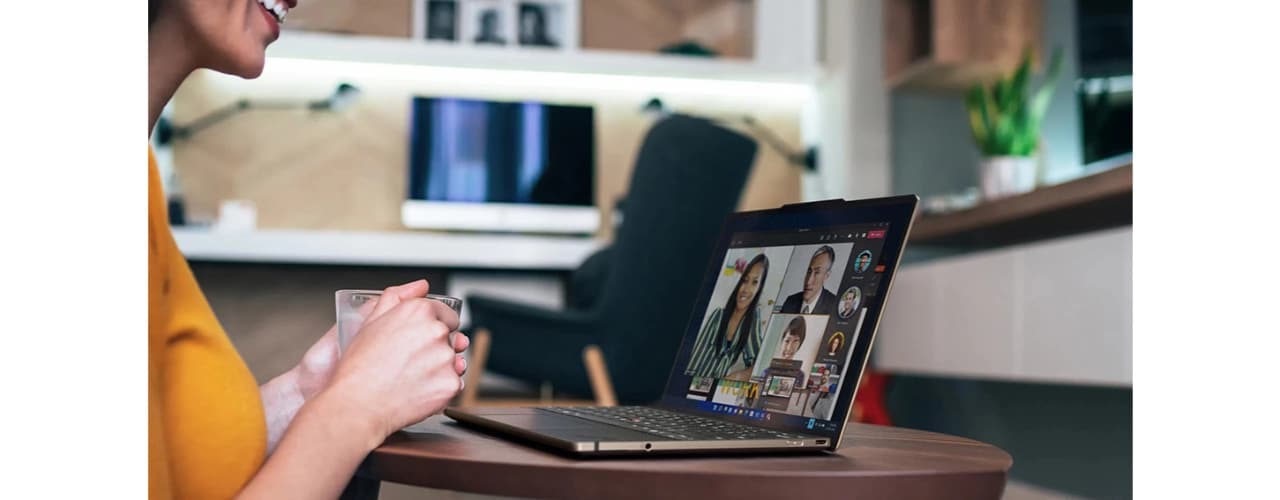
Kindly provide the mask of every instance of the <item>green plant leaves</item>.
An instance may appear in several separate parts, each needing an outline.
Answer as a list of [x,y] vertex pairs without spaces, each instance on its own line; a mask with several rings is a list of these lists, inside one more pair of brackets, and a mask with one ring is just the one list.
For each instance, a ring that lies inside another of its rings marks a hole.
[[1060,48],[1055,48],[1049,69],[1040,87],[1034,91],[1030,91],[1030,70],[1034,55],[1031,49],[1026,50],[1019,65],[1009,77],[996,79],[987,86],[976,84],[971,87],[965,97],[965,105],[968,111],[970,125],[975,143],[985,156],[1032,156],[1037,149],[1041,124],[1051,102],[1062,61],[1062,52]]

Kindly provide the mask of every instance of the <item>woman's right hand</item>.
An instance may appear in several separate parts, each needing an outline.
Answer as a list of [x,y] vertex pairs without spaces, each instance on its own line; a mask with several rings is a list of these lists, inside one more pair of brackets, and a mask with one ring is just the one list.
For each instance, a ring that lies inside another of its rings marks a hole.
[[[327,392],[350,411],[367,419],[379,440],[396,431],[441,411],[463,387],[462,376],[466,369],[465,362],[450,342],[452,333],[458,329],[458,315],[444,303],[424,298],[405,298],[396,286],[383,293],[373,311],[342,355]],[[425,296],[425,283],[417,282],[403,287],[422,287]],[[459,339],[459,344],[465,349],[465,339]]]

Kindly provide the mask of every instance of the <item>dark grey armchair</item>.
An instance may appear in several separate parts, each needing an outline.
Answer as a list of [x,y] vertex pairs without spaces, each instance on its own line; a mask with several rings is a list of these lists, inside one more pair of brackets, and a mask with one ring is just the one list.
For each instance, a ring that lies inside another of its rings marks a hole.
[[[558,393],[590,397],[601,403],[640,404],[659,399],[690,316],[725,217],[735,210],[757,153],[755,141],[704,119],[675,114],[661,120],[648,132],[638,155],[627,196],[625,215],[611,247],[584,263],[590,266],[588,284],[576,283],[574,303],[587,307],[555,311],[479,296],[468,297],[474,346],[468,384],[462,396],[462,405],[476,404],[480,370],[486,370],[534,384],[550,383]],[[597,297],[582,297],[597,287]]]

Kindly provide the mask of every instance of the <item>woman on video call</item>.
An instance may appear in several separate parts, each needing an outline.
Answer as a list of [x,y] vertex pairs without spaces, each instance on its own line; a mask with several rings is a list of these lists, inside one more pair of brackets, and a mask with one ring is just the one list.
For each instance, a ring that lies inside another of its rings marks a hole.
[[[386,289],[361,330],[339,360],[335,328],[322,335],[294,368],[260,386],[219,324],[170,232],[162,184],[153,153],[149,151],[148,325],[149,497],[155,499],[182,498],[337,498],[363,458],[393,432],[441,411],[461,388],[465,362],[459,354],[469,345],[465,335],[450,335],[458,328],[458,316],[444,304],[426,299],[429,284],[424,280]],[[149,0],[149,131],[154,129],[162,109],[186,77],[197,69],[206,68],[246,78],[255,78],[264,70],[266,46],[280,35],[279,23],[298,0]]]
[[696,377],[729,378],[744,380],[748,377],[760,347],[761,316],[758,311],[759,292],[766,281],[769,264],[765,254],[759,254],[749,262],[723,307],[714,309],[704,324],[695,342],[692,357],[685,373]]

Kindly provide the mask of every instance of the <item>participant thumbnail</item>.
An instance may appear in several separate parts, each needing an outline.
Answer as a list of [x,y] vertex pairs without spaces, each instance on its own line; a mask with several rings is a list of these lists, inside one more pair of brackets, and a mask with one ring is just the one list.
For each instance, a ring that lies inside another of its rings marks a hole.
[[853,248],[853,243],[797,246],[791,256],[782,285],[780,301],[782,305],[775,311],[786,314],[808,314],[831,315],[836,313],[837,299],[834,291],[839,285]]
[[858,274],[863,274],[871,268],[873,259],[873,255],[870,249],[865,249],[860,252],[854,260],[853,271]]
[[759,400],[760,394],[760,384],[754,382],[744,381],[721,380],[716,386],[711,398],[712,402],[747,408],[755,408]]
[[846,337],[843,331],[835,330],[824,340],[819,351],[818,359],[839,359],[841,353],[845,347]]
[[693,377],[685,398],[700,401],[708,401],[712,388],[716,380],[709,377]]
[[734,248],[727,252],[705,313],[684,373],[696,377],[747,379],[760,351],[761,332],[771,312],[783,281],[784,267],[790,259],[793,247],[771,247],[767,248]]
[[839,304],[837,308],[837,315],[843,321],[849,320],[857,310],[861,303],[863,295],[861,289],[857,286],[850,286],[841,294]]

